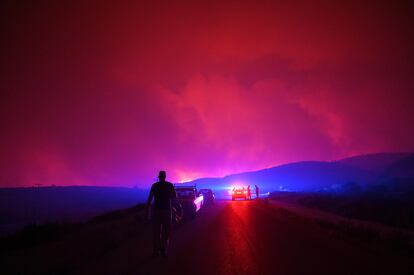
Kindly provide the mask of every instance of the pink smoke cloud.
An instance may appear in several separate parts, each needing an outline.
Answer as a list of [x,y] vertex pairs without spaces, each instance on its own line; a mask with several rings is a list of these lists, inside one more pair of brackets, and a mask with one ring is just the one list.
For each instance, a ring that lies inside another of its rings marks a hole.
[[181,181],[206,176],[219,176],[242,171],[259,169],[288,162],[306,160],[331,160],[355,154],[383,151],[414,151],[414,131],[411,126],[413,111],[413,32],[410,26],[409,8],[403,3],[337,3],[322,1],[316,4],[305,1],[272,2],[245,1],[236,5],[219,1],[204,3],[163,3],[103,4],[98,8],[91,4],[10,5],[3,17],[8,28],[3,32],[2,93],[0,106],[2,135],[0,139],[2,173],[0,177],[0,186],[25,186],[41,183],[45,184],[148,185],[154,180],[159,169],[166,169],[172,181]]

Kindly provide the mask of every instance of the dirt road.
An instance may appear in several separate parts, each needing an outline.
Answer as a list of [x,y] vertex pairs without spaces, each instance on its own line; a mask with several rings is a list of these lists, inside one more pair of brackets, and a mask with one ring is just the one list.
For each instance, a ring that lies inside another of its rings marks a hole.
[[218,201],[216,205],[203,208],[196,219],[177,227],[173,232],[168,259],[151,257],[152,249],[151,225],[144,223],[142,208],[135,208],[109,214],[87,224],[67,235],[42,245],[14,250],[2,255],[0,262],[4,274],[210,274],[214,275],[249,274],[410,274],[414,267],[412,249],[402,253],[397,245],[402,242],[392,242],[386,245],[381,241],[364,232],[354,231],[316,220],[305,211],[291,211],[282,206],[266,200],[260,201]]
[[170,253],[168,259],[146,257],[139,265],[127,271],[134,274],[310,274],[408,274],[413,265],[409,258],[391,254],[387,251],[382,251],[373,246],[356,240],[339,238],[334,234],[311,220],[265,202],[245,201],[222,201],[211,207],[205,208],[195,220],[176,229],[171,241]]

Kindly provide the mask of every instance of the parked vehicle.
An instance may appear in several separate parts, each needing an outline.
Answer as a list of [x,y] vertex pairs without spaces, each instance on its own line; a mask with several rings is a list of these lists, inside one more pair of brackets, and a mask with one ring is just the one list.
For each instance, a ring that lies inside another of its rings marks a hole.
[[193,219],[195,218],[197,213],[201,208],[204,202],[204,198],[202,193],[198,192],[196,186],[185,186],[175,185],[175,189],[177,196],[177,201],[182,205],[184,219],[188,219],[189,218]]
[[236,199],[242,199],[247,200],[247,190],[243,187],[234,187],[232,191],[232,200],[234,201]]
[[210,189],[200,189],[199,191],[202,195],[203,193],[204,200],[204,204],[207,205],[213,205],[215,201],[215,196],[214,192]]

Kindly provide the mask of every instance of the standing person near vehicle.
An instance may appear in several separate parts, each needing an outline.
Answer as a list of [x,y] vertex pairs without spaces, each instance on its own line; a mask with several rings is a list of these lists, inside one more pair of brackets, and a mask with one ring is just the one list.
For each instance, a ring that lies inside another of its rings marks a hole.
[[[167,252],[170,233],[171,233],[172,225],[171,198],[172,199],[176,198],[176,195],[174,187],[172,183],[166,181],[166,171],[160,171],[158,177],[160,180],[152,185],[148,199],[147,206],[147,210],[149,214],[150,212],[153,224],[153,255],[158,256],[160,252],[163,257],[167,257]],[[154,198],[154,202],[152,214],[150,211],[151,209],[151,203]]]
[[259,187],[256,185],[255,185],[256,199],[260,198],[259,197]]
[[251,189],[250,185],[248,185],[247,190],[247,199],[249,200],[253,199],[251,197]]

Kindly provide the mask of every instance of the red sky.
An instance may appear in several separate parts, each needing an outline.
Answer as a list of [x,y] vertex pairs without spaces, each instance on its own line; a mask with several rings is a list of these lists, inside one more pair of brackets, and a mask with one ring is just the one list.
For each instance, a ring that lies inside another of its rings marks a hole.
[[173,182],[205,176],[220,176],[235,172],[259,169],[289,162],[305,160],[331,160],[357,154],[387,151],[414,151],[414,41],[412,23],[413,9],[408,2],[387,1],[256,1],[98,1],[49,1],[30,4],[11,4],[1,8],[1,84],[0,186],[31,186],[36,183],[61,185],[84,184],[98,185],[147,186],[153,181],[159,169],[165,169]]

